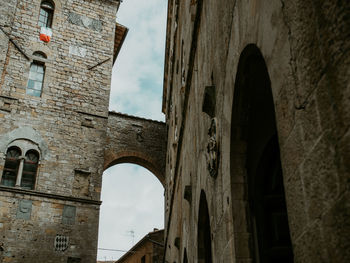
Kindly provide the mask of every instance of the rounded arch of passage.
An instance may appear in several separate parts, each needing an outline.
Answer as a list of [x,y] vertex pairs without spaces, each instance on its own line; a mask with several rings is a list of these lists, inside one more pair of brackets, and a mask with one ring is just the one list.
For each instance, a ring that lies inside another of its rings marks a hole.
[[151,172],[156,176],[163,186],[164,186],[165,182],[164,172],[160,169],[161,167],[157,162],[148,156],[144,153],[140,152],[126,151],[120,151],[115,153],[111,152],[105,153],[105,155],[104,170],[105,170],[112,166],[123,163],[130,163],[139,165],[145,168]]
[[155,121],[134,116],[113,112],[109,112],[107,128],[107,138],[104,153],[104,170],[116,164],[125,163],[131,163],[139,165],[149,170],[156,176],[163,186],[165,185],[165,172],[167,137],[166,126],[164,122]]

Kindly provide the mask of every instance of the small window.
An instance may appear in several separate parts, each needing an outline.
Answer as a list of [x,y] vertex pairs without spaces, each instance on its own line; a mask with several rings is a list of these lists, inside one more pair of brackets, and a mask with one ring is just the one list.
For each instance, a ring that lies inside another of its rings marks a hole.
[[26,153],[24,163],[22,176],[21,181],[21,186],[22,188],[31,190],[34,189],[35,182],[38,164],[39,159],[39,155],[36,151],[32,150],[31,150]]
[[[31,63],[28,82],[26,92],[26,94],[33,96],[39,97],[41,96],[44,77],[45,71],[45,63],[40,61],[35,60]],[[34,52],[33,55],[38,58],[41,59],[46,59],[46,55],[40,52]]]
[[7,186],[14,187],[16,183],[16,180],[19,166],[20,162],[21,150],[16,147],[12,147],[8,149],[6,156],[5,164],[2,177],[1,184]]
[[38,25],[42,27],[52,28],[52,23],[54,11],[54,4],[50,1],[42,1],[40,8],[40,11]]

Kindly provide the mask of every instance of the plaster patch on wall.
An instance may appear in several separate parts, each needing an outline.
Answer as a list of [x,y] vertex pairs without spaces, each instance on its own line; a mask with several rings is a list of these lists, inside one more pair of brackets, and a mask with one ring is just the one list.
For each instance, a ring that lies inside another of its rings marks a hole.
[[73,225],[75,223],[76,207],[74,206],[65,205],[63,209],[62,219],[62,223],[65,224]]
[[68,15],[68,22],[75,25],[80,26],[84,26],[82,27],[88,28],[95,31],[101,31],[102,27],[102,21],[91,18],[77,14],[73,12],[69,12]]
[[79,170],[75,170],[74,180],[73,184],[73,188],[72,192],[73,196],[82,197],[89,197],[90,176],[90,173],[84,172]]
[[19,202],[19,206],[18,206],[16,218],[19,219],[30,220],[32,207],[32,201],[30,200],[20,200]]
[[87,50],[85,48],[76,46],[69,46],[69,54],[78,56],[82,57],[86,57]]

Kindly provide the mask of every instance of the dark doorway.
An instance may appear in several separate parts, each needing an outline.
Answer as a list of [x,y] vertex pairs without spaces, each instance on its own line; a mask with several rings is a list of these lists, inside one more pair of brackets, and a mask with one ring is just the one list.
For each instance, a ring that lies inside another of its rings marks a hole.
[[251,189],[251,206],[255,228],[255,234],[257,238],[259,246],[259,254],[260,262],[293,262],[293,256],[290,238],[287,213],[285,199],[282,173],[279,150],[277,136],[273,136],[265,147],[255,174],[249,176],[255,176],[255,182],[251,182],[249,189]]
[[183,263],[188,263],[187,253],[186,248],[184,250]]
[[198,263],[212,263],[211,237],[211,234],[210,221],[207,202],[205,194],[203,190],[201,192],[199,209],[198,220],[198,234],[197,238],[198,254]]
[[[284,263],[293,262],[293,255],[288,223],[279,147],[276,124],[274,106],[270,80],[265,61],[256,45],[250,45],[245,48],[240,58],[235,85],[232,120],[231,141],[243,141],[246,145],[246,167],[249,210],[250,218],[250,231],[254,237],[251,243],[254,251],[252,256],[257,263],[274,262]],[[235,158],[231,153],[231,159]]]

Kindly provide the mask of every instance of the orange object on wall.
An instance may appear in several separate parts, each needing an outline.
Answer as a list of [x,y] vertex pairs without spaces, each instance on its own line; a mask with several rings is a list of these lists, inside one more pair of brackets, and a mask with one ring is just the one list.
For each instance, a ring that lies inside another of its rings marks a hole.
[[40,34],[40,40],[46,42],[50,42],[50,36],[44,34]]
[[50,42],[52,35],[52,30],[49,28],[45,27],[41,27],[41,30],[39,39],[42,41],[47,42],[45,43]]

